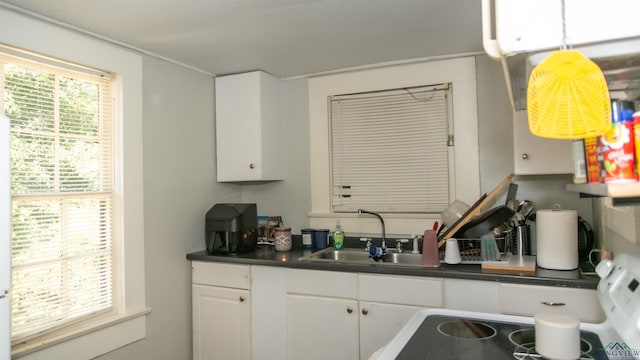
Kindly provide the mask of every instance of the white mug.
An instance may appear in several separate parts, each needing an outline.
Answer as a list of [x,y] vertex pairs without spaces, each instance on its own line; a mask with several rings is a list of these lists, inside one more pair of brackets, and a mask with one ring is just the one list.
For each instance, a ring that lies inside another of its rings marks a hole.
[[461,262],[461,257],[460,253],[457,239],[453,238],[449,238],[446,242],[445,253],[444,261],[448,264],[457,264]]
[[[598,263],[603,260],[610,260],[613,258],[613,254],[611,250],[605,249],[593,249],[589,252],[588,257],[588,261],[594,268],[597,267]],[[600,253],[599,260],[597,256],[595,260],[594,261],[592,254],[597,254]]]

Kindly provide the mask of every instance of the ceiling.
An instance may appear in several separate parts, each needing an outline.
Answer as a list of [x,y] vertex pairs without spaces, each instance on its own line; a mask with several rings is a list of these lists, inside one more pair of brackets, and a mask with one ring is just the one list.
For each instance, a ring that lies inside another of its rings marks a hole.
[[482,52],[480,0],[474,0],[54,0],[0,0],[1,6],[69,25],[159,57],[168,59],[212,74],[219,75],[256,70],[263,70],[281,78],[287,78],[375,64],[396,63],[450,55]]

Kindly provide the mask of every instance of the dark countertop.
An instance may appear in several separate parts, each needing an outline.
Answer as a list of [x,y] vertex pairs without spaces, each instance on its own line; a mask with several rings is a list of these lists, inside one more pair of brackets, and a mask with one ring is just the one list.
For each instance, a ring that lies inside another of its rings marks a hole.
[[500,272],[483,270],[480,265],[468,264],[453,265],[443,264],[437,268],[431,268],[414,266],[383,264],[373,262],[369,264],[359,264],[331,262],[315,262],[298,259],[312,251],[305,249],[294,249],[288,252],[277,252],[269,245],[259,245],[255,252],[233,256],[218,256],[210,255],[204,250],[188,254],[186,259],[194,261],[229,263],[252,265],[275,266],[291,268],[316,270],[382,274],[465,279],[470,280],[493,281],[520,284],[592,289],[596,289],[599,278],[594,275],[583,275],[580,270],[560,271],[537,268],[535,273]]

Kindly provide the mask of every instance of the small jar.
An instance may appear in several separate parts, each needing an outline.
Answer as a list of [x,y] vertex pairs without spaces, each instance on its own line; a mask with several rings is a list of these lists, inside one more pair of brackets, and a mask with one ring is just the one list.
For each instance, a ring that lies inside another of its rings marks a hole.
[[292,247],[292,243],[291,228],[276,228],[274,231],[274,245],[276,251],[290,251]]
[[313,248],[313,229],[301,229],[302,241],[303,248]]
[[317,229],[319,230],[314,230],[314,235],[313,233],[314,240],[314,244],[315,248],[319,249],[323,249],[327,247],[328,245],[328,239],[329,229]]

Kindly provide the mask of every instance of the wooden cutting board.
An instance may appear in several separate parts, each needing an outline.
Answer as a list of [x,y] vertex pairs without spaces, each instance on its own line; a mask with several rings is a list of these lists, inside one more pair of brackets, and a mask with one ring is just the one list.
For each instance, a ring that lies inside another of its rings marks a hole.
[[531,273],[536,271],[536,256],[525,255],[521,256],[512,255],[508,261],[501,263],[497,262],[481,263],[481,269],[484,270],[506,272]]

